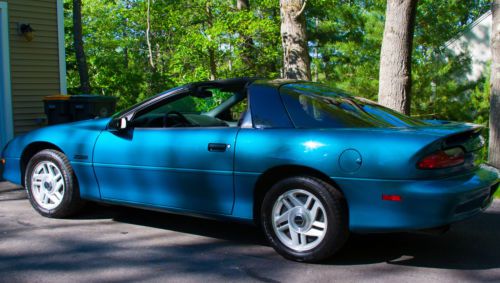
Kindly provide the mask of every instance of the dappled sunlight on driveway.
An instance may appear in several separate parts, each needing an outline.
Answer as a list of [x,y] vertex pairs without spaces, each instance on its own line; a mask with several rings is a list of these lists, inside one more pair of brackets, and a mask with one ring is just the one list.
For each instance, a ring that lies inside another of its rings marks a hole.
[[262,233],[255,227],[236,223],[216,221],[122,207],[89,204],[83,212],[71,219],[50,219],[39,216],[23,197],[23,191],[0,185],[0,277],[15,281],[57,282],[74,280],[81,281],[178,281],[187,282],[235,280],[270,282],[325,282],[334,280],[351,281],[397,282],[406,281],[500,281],[500,258],[496,249],[500,233],[500,203],[496,202],[489,211],[478,217],[454,225],[448,233],[440,236],[402,233],[394,234],[352,235],[346,246],[333,258],[321,264],[305,264],[288,261],[279,256],[266,242]]

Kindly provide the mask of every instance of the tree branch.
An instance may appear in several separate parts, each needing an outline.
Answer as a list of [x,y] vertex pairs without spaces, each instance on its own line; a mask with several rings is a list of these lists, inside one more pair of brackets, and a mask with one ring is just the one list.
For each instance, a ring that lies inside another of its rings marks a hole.
[[306,4],[307,4],[307,0],[304,0],[304,2],[301,8],[294,16],[294,18],[297,18],[301,16],[305,10]]
[[152,68],[154,69],[155,67],[153,59],[151,44],[150,39],[150,0],[148,0],[147,3],[147,24],[146,35],[146,39],[148,47],[149,57],[149,62]]

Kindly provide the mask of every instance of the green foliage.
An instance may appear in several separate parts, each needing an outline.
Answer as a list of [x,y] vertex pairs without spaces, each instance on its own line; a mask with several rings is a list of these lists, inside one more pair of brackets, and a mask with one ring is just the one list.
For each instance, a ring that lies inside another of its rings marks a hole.
[[[488,110],[488,102],[484,100],[485,88],[484,77],[476,82],[470,82],[464,79],[470,68],[471,61],[467,53],[455,55],[444,48],[446,42],[454,38],[476,19],[489,9],[490,2],[481,0],[469,1],[441,1],[421,0],[418,5],[415,30],[412,64],[412,115],[423,118],[435,118],[483,123]],[[346,90],[356,95],[376,100],[378,91],[378,77],[381,43],[384,29],[385,1],[365,1],[361,0],[341,1],[326,1],[316,0],[311,2],[312,7],[308,10],[309,28],[309,39],[318,50],[317,55],[312,61],[313,76],[317,70],[319,80]]]
[[[210,79],[210,67],[209,49],[215,50],[215,61],[218,77],[257,76],[278,77],[281,58],[279,31],[279,7],[271,0],[252,1],[253,9],[249,11],[238,11],[230,1],[214,0],[209,1],[193,0],[185,2],[161,0],[151,0],[151,29],[150,33],[154,67],[149,65],[148,49],[146,41],[146,0],[83,0],[83,10],[84,40],[93,92],[118,97],[118,109],[125,108],[147,97],[179,84]],[[78,84],[78,76],[72,46],[73,42],[71,28],[71,0],[65,0],[67,63],[69,92],[75,94]],[[253,60],[252,68],[248,68],[241,59],[242,52],[249,52]],[[250,51],[244,49],[244,36],[252,38],[253,45]]]
[[233,93],[227,92],[223,92],[217,89],[213,89],[215,90],[211,90],[212,94],[212,96],[208,98],[198,98],[194,97],[192,98],[194,102],[196,105],[196,110],[201,113],[210,112],[208,111],[212,110],[218,106],[224,101],[226,100],[233,95]]
[[[218,78],[245,76],[279,77],[282,64],[279,5],[277,0],[251,0],[249,11],[237,11],[235,1],[219,0],[192,0],[186,1],[164,0],[151,0],[151,29],[150,33],[154,67],[150,66],[148,47],[146,41],[146,0],[83,0],[84,41],[90,69],[90,76],[93,92],[118,97],[118,108],[122,109],[173,86],[194,81],[210,79],[210,50],[214,51],[214,62]],[[469,121],[486,125],[488,117],[488,99],[489,88],[487,76],[474,83],[463,79],[470,67],[470,59],[467,53],[456,55],[442,48],[446,42],[455,37],[490,7],[490,2],[486,0],[463,1],[459,0],[441,1],[421,0],[417,9],[412,68],[412,114],[419,117]],[[320,81],[373,100],[377,98],[380,49],[384,26],[385,1],[373,0],[310,0],[307,5],[306,12],[313,77]],[[66,46],[69,91],[74,94],[78,85],[78,77],[73,50],[71,0],[64,0],[65,6]]]

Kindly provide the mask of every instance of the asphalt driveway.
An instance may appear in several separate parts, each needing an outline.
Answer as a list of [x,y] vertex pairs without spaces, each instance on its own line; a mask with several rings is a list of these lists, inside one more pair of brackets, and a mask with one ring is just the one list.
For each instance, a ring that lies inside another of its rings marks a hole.
[[0,184],[0,282],[82,282],[101,281],[116,282],[139,281],[212,282],[229,281],[298,282],[357,282],[361,281],[380,282],[451,282],[500,281],[500,202],[496,201],[488,211],[480,216],[455,225],[448,233],[438,236],[417,234],[357,235],[352,236],[345,248],[334,258],[322,264],[300,264],[283,259],[267,246],[259,230],[251,226],[198,219],[136,209],[109,206],[89,205],[83,213],[72,219],[63,220],[42,218],[33,210],[26,199],[23,190],[4,182]]

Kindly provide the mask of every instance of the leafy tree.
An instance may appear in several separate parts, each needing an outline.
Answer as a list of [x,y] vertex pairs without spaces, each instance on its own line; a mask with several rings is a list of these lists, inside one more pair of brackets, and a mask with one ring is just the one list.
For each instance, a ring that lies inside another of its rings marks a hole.
[[[248,9],[238,8],[238,1],[214,0],[192,0],[183,2],[168,0],[150,0],[150,43],[155,71],[150,67],[148,46],[146,40],[147,20],[147,0],[82,0],[83,39],[89,68],[89,77],[94,93],[118,96],[118,108],[122,109],[156,93],[177,85],[194,81],[210,79],[210,62],[209,47],[215,51],[213,57],[218,78],[249,76],[279,78],[283,64],[283,56],[280,33],[280,8],[276,0],[252,0]],[[482,108],[476,111],[456,111],[470,105],[474,105],[484,93],[485,78],[471,83],[460,79],[468,72],[470,59],[467,54],[456,55],[443,49],[446,42],[455,36],[489,8],[489,0],[462,1],[458,0],[442,1],[420,0],[416,19],[412,65],[412,113],[423,118],[436,118],[473,121],[484,123],[486,109]],[[305,11],[309,52],[314,76],[319,81],[373,100],[377,98],[380,54],[385,18],[385,2],[376,0],[308,0]],[[65,0],[65,18],[68,82],[70,93],[79,93],[79,78],[73,45],[72,0]],[[207,3],[211,7],[213,18],[212,26],[208,27],[206,8]],[[248,37],[253,45],[249,48]]]

